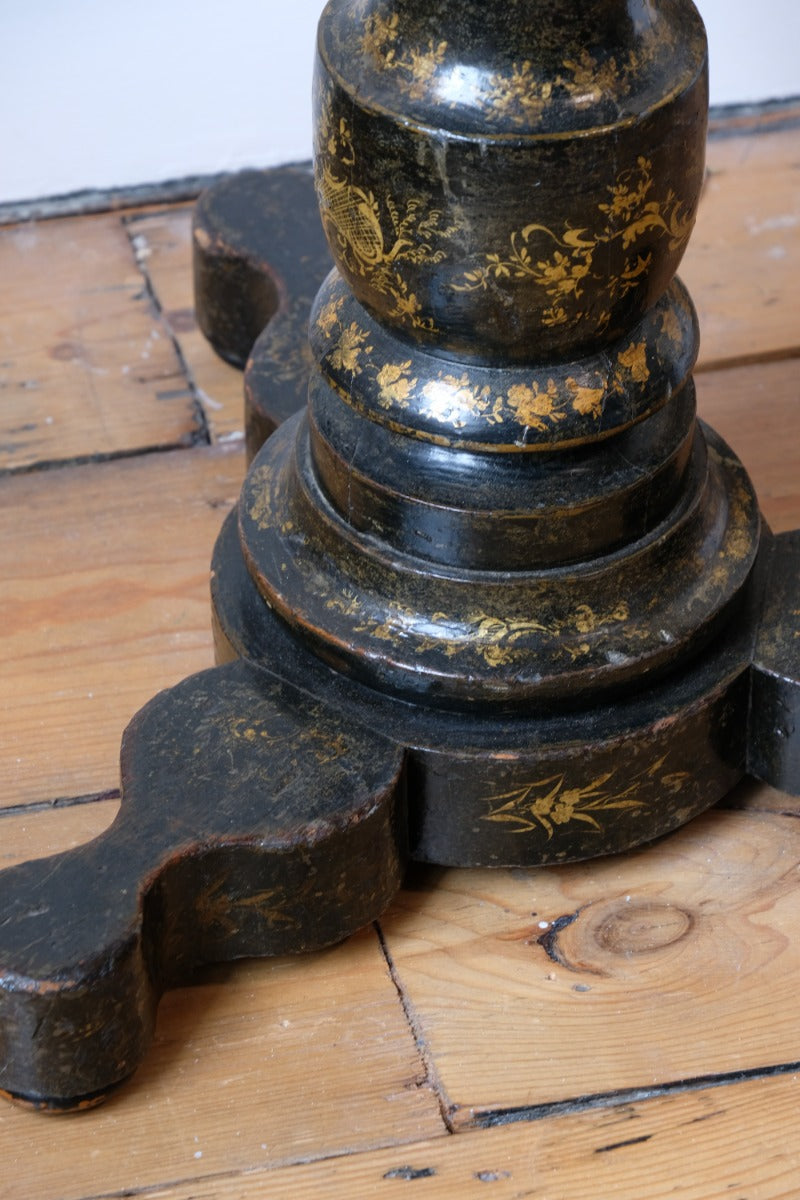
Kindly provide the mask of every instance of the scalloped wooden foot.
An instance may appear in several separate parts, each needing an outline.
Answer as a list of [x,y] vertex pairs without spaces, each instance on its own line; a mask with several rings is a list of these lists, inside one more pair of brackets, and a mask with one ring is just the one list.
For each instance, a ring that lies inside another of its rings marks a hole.
[[312,356],[308,338],[308,322],[313,300],[332,263],[320,220],[310,165],[238,172],[207,191],[197,203],[193,224],[193,248],[195,308],[199,326],[217,352],[234,366],[245,367],[245,433],[249,460],[278,425],[305,403]]
[[48,859],[28,862],[0,874],[0,1091],[14,1100],[49,1112],[91,1107],[137,1068],[151,1039],[160,992],[188,977],[197,965],[245,956],[310,951],[341,940],[379,915],[399,888],[403,867],[402,750],[250,663],[241,661],[196,675],[156,697],[138,713],[125,732],[121,756],[123,799],[117,819],[107,832],[89,844]]

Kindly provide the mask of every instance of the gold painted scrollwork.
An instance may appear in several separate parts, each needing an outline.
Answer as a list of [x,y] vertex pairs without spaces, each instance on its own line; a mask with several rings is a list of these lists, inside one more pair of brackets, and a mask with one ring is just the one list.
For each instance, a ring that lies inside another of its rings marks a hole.
[[[598,232],[567,225],[559,236],[545,224],[531,223],[511,233],[507,251],[485,253],[483,263],[464,272],[460,280],[453,285],[456,291],[473,292],[520,280],[530,280],[541,288],[550,303],[543,316],[543,325],[550,327],[579,322],[592,315],[593,322],[602,330],[608,323],[611,313],[589,314],[580,306],[588,281],[595,281],[611,301],[621,298],[637,286],[651,265],[652,252],[637,248],[646,234],[667,240],[670,252],[680,250],[688,240],[695,218],[670,188],[663,200],[653,199],[652,161],[639,156],[636,168],[622,171],[608,190],[609,200],[596,206],[604,224]],[[599,248],[618,244],[627,256],[620,274],[602,277],[595,274],[595,259]]]
[[[401,268],[403,263],[435,266],[445,258],[445,252],[438,243],[456,233],[455,227],[443,227],[441,210],[429,206],[427,196],[409,196],[400,204],[388,193],[380,198],[354,181],[357,158],[349,125],[344,117],[335,119],[329,94],[323,101],[320,115],[317,181],[322,221],[335,255],[342,266],[353,275],[364,279],[370,287],[392,303],[387,316],[411,327],[436,332],[433,318],[425,315],[417,295],[410,290]],[[384,230],[392,230],[389,237]]]

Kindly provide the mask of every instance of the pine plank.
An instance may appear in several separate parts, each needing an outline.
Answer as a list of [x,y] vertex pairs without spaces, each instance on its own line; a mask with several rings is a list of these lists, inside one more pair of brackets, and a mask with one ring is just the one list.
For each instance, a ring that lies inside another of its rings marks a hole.
[[760,811],[780,814],[796,818],[800,818],[800,797],[792,796],[750,778],[744,778],[737,787],[730,792],[723,802],[725,808],[734,808],[755,812]]
[[297,1200],[349,1200],[353,1197],[388,1198],[410,1194],[432,1200],[520,1200],[524,1197],[551,1200],[662,1200],[678,1195],[686,1200],[795,1200],[800,1166],[800,1149],[793,1135],[800,1092],[800,1075],[790,1075],[623,1104],[615,1107],[462,1134],[453,1137],[276,1170],[178,1185],[154,1191],[150,1200],[277,1200],[290,1196]]
[[[329,951],[299,958],[241,962],[201,972],[195,985],[167,993],[160,1006],[155,1038],[147,1059],[131,1081],[101,1108],[80,1115],[48,1118],[0,1104],[0,1156],[3,1200],[70,1200],[126,1193],[171,1182],[253,1170],[314,1157],[354,1153],[381,1145],[411,1142],[445,1133],[436,1098],[428,1085],[375,932],[368,929]],[[62,850],[102,831],[113,815],[113,802],[83,804],[52,812],[0,817],[0,861],[4,867],[19,858]]]
[[241,449],[196,449],[0,478],[0,723],[0,807],[105,792],[118,786],[119,735],[136,710],[159,690],[213,663],[207,578],[212,547],[223,518],[237,496],[243,472]]
[[28,811],[20,814],[5,812],[0,815],[0,870],[30,859],[46,857],[81,845],[102,833],[112,822],[119,808],[119,799],[104,799],[88,802],[71,804],[46,810]]
[[656,1086],[717,1073],[738,1072],[797,1059],[796,998],[800,951],[795,934],[800,918],[800,827],[795,819],[770,814],[718,809],[648,849],[615,858],[540,871],[422,871],[381,922],[384,934],[421,1041],[456,1129],[471,1126],[482,1112],[563,1101],[589,1094]]
[[800,307],[800,125],[778,132],[711,138],[707,154],[708,176],[695,230],[679,272],[697,305],[701,331],[700,367],[707,369],[722,363],[778,356],[800,350],[800,327],[796,316]]
[[0,231],[0,396],[0,470],[87,457],[113,455],[155,447],[190,444],[199,432],[193,398],[168,332],[155,311],[119,216],[105,215],[15,226]]
[[800,126],[800,99],[796,96],[762,105],[748,106],[733,110],[727,107],[712,109],[709,115],[709,133],[713,136],[730,136],[734,134],[760,135]]
[[748,470],[754,484],[764,516],[775,532],[800,527],[800,429],[798,425],[798,412],[800,408],[800,389],[797,360],[778,361],[697,373],[696,380],[699,414],[721,433]]
[[[155,1200],[247,1200],[251,1197],[389,1195],[411,1180],[429,1196],[494,1196],[553,1195],[562,1200],[588,1200],[589,1195],[639,1200],[644,1177],[649,1200],[673,1195],[677,1183],[687,1200],[706,1200],[733,1195],[752,1200],[789,1200],[794,1197],[800,1153],[794,1137],[800,1077],[795,1073],[651,1098],[611,1096],[602,1108],[445,1136],[402,1029],[371,934],[362,934],[335,950],[297,960],[239,964],[203,974],[199,986],[170,993],[163,1002],[153,1053],[132,1083],[102,1110],[54,1122],[5,1107],[0,1108],[0,1149],[9,1200],[49,1200],[108,1196],[148,1186]],[[2,818],[3,863],[71,846],[105,828],[114,804],[84,804],[53,813]],[[504,1011],[508,999],[494,980],[489,1009]],[[542,1019],[531,991],[527,1020]],[[773,898],[768,888],[759,911],[769,911]],[[725,865],[718,863],[721,887],[725,885]]]
[[243,373],[228,364],[215,353],[200,331],[195,320],[192,281],[192,251],[191,224],[193,205],[181,205],[153,213],[129,217],[128,227],[137,247],[141,261],[160,306],[163,318],[180,348],[183,360],[196,389],[213,441],[241,440],[244,436],[243,397]]

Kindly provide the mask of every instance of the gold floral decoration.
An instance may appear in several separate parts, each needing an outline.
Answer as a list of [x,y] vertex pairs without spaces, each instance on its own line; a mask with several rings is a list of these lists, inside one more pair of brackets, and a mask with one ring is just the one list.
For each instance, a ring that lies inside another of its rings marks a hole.
[[356,322],[352,322],[348,327],[341,330],[338,340],[330,355],[329,360],[331,367],[336,370],[344,370],[356,375],[361,373],[361,367],[359,361],[362,352],[370,353],[373,347],[365,345],[369,335],[366,331],[360,328]]
[[408,398],[417,384],[417,379],[410,377],[411,358],[402,364],[387,363],[379,370],[376,379],[379,390],[379,402],[381,406],[387,408],[393,405],[407,408]]
[[[621,172],[609,192],[609,201],[596,206],[604,219],[603,229],[594,233],[585,228],[566,227],[560,236],[543,224],[532,223],[511,234],[506,254],[491,252],[486,254],[482,265],[464,272],[460,282],[454,285],[456,291],[465,292],[484,290],[497,281],[532,280],[552,303],[543,312],[543,324],[550,327],[578,322],[590,316],[602,328],[611,317],[607,312],[597,315],[583,310],[580,303],[589,279],[615,299],[623,297],[638,284],[651,263],[651,253],[630,253],[620,274],[609,277],[595,274],[595,259],[599,248],[618,243],[624,251],[635,251],[637,242],[647,233],[666,239],[672,252],[685,244],[691,232],[694,218],[670,188],[663,200],[651,198],[653,184],[651,160],[639,156],[636,168]],[[548,258],[535,251],[544,242],[555,246]]]
[[596,815],[613,811],[640,810],[646,805],[647,791],[656,784],[676,794],[690,777],[688,772],[681,771],[661,774],[668,755],[663,755],[624,787],[617,790],[607,787],[617,774],[614,770],[602,773],[584,785],[568,785],[566,772],[520,785],[505,793],[485,798],[489,811],[482,819],[490,822],[507,824],[511,834],[526,834],[544,831],[548,841],[552,838],[556,826],[577,822],[585,824],[597,832],[603,832]]
[[626,223],[612,236],[621,238],[623,247],[627,249],[646,231],[653,230],[668,237],[669,250],[674,250],[685,244],[691,231],[692,222],[671,188],[662,202],[648,198],[653,186],[651,161],[641,155],[637,160],[637,168],[624,171],[620,174],[615,185],[610,189],[611,203],[598,205],[599,211],[606,213],[609,217],[620,218]]
[[494,73],[489,80],[489,85],[482,99],[488,110],[487,117],[509,120],[517,124],[534,124],[540,117],[550,99],[553,85],[548,81],[541,84],[537,79],[531,62],[526,60],[521,63],[513,62],[510,76],[504,73]]
[[649,377],[650,373],[646,358],[646,345],[644,341],[640,343],[633,343],[618,355],[618,363],[630,373],[635,382],[646,382]]
[[422,389],[422,395],[426,401],[429,413],[437,418],[450,420],[455,428],[461,428],[465,423],[462,413],[466,412],[473,417],[485,417],[489,423],[496,423],[502,420],[500,409],[502,405],[502,397],[492,398],[492,390],[489,386],[473,383],[465,371],[459,376],[440,373],[435,380],[429,380]]
[[661,316],[661,331],[671,342],[674,346],[679,347],[683,341],[682,329],[682,325],[674,308],[670,306],[665,308]]
[[546,421],[553,423],[563,420],[566,415],[559,406],[559,397],[555,382],[549,379],[547,390],[543,392],[535,380],[531,385],[523,384],[514,384],[508,390],[508,403],[520,424],[527,428],[534,428],[542,432],[547,429]]
[[529,60],[512,63],[510,73],[498,72],[491,75],[480,102],[487,120],[498,120],[520,126],[534,127],[555,97],[562,96],[570,100],[579,108],[596,103],[605,95],[618,96],[626,75],[618,67],[613,57],[600,64],[584,47],[576,58],[563,61],[563,70],[550,79],[538,78],[533,65]]
[[489,668],[498,668],[525,661],[531,654],[530,637],[547,640],[556,653],[574,661],[591,652],[590,642],[576,640],[575,635],[592,635],[613,624],[626,623],[629,619],[628,604],[622,600],[607,612],[597,612],[587,604],[581,604],[571,613],[557,619],[541,620],[534,617],[507,617],[478,610],[456,618],[441,611],[428,615],[394,602],[390,611],[384,610],[378,615],[365,615],[362,597],[350,590],[327,596],[325,607],[349,619],[355,618],[354,631],[396,646],[407,645],[410,637],[414,639],[414,653],[420,655],[434,652],[450,658],[466,653],[475,653]]
[[[379,406],[385,409],[393,407],[407,408],[419,388],[419,402],[424,402],[427,414],[458,429],[463,428],[468,419],[481,419],[490,425],[501,425],[511,415],[523,429],[546,433],[568,417],[570,411],[597,421],[601,419],[608,390],[599,373],[595,379],[601,386],[593,386],[590,377],[581,382],[570,376],[560,383],[551,378],[544,382],[535,379],[511,384],[505,393],[495,393],[490,385],[477,382],[465,371],[458,375],[442,372],[419,387],[419,379],[411,375],[412,359],[402,363],[369,364],[373,372]],[[634,355],[631,360],[631,370],[638,370],[639,359]]]
[[319,312],[316,319],[317,326],[326,337],[330,337],[335,329],[340,325],[340,313],[344,300],[343,295],[328,301]]
[[753,551],[753,541],[752,536],[748,530],[743,528],[732,528],[728,533],[723,544],[723,557],[738,562],[745,560]]
[[572,97],[583,103],[596,102],[605,94],[615,95],[619,91],[623,73],[620,69],[615,58],[611,57],[601,64],[583,47],[576,59],[564,61],[564,68],[569,74],[569,79],[559,78],[559,83],[564,86]]
[[611,624],[625,622],[630,618],[627,604],[622,600],[609,612],[599,615],[587,604],[580,605],[567,619],[545,622],[532,618],[506,618],[481,612],[473,613],[469,619],[471,627],[471,642],[463,645],[464,650],[470,644],[489,667],[504,666],[525,657],[527,650],[518,643],[532,635],[538,635],[559,642],[559,651],[574,660],[590,652],[591,648],[588,642],[572,643],[568,637],[570,630],[586,635]]
[[553,379],[549,379],[544,390],[536,380],[528,384],[515,384],[508,388],[507,401],[519,423],[527,429],[532,428],[545,433],[549,427],[565,419],[568,414],[565,410],[569,408],[578,414],[599,420],[602,415],[606,388],[582,384],[569,376],[561,389]]
[[264,349],[264,361],[269,361],[270,379],[277,383],[294,385],[299,390],[303,388],[314,366],[314,359],[308,337],[301,333],[298,337],[298,331],[304,331],[306,316],[311,305],[311,298],[297,295],[293,300],[289,311],[282,320],[276,320],[270,326],[270,337]]
[[396,72],[399,84],[409,99],[423,99],[427,95],[430,82],[438,68],[442,63],[447,50],[447,42],[430,39],[426,45],[411,48],[402,58],[397,52],[397,42],[399,35],[399,15],[395,13],[388,17],[380,13],[373,13],[367,18],[362,45],[366,57],[372,60],[375,69]]
[[219,928],[226,936],[234,935],[239,932],[245,910],[255,910],[259,919],[272,928],[296,928],[297,919],[286,911],[290,903],[284,888],[271,888],[251,895],[239,896],[232,895],[229,883],[216,880],[199,894],[195,902],[198,923],[205,930]]
[[587,604],[579,605],[574,614],[572,620],[576,630],[581,634],[594,633],[599,626],[617,622],[625,622],[629,620],[630,614],[628,603],[621,600],[614,608],[604,615],[599,615]]
[[[630,90],[631,84],[651,60],[668,52],[675,39],[675,32],[670,23],[660,22],[657,35],[646,36],[635,57],[595,59],[584,46],[574,57],[564,60],[560,70],[550,78],[541,78],[529,59],[512,61],[510,70],[493,72],[483,86],[470,94],[470,104],[479,108],[485,121],[533,127],[556,97],[564,98],[580,109],[609,97],[618,103]],[[445,59],[449,43],[433,38],[401,52],[399,45],[401,27],[399,13],[372,12],[364,18],[361,11],[363,0],[358,0],[356,16],[364,22],[362,49],[367,62],[376,73],[393,71],[397,87],[411,99],[424,99],[430,94],[430,82]]]
[[593,387],[579,383],[570,376],[567,381],[567,386],[571,389],[573,396],[571,405],[574,411],[585,416],[590,416],[597,420],[601,418],[603,411],[603,402],[607,392],[605,387]]
[[349,589],[345,589],[341,594],[336,594],[329,596],[325,603],[325,607],[330,611],[335,611],[346,617],[352,617],[360,614],[362,603],[360,598],[356,593]]
[[399,15],[396,11],[388,17],[378,11],[370,15],[365,24],[365,30],[362,44],[366,56],[372,59],[376,67],[380,68],[385,65],[387,59],[394,60],[394,45],[399,35]]
[[254,466],[251,472],[248,489],[252,495],[253,499],[248,511],[250,517],[259,528],[263,530],[268,528],[274,523],[274,517],[272,501],[272,492],[274,480],[274,468],[272,462]]

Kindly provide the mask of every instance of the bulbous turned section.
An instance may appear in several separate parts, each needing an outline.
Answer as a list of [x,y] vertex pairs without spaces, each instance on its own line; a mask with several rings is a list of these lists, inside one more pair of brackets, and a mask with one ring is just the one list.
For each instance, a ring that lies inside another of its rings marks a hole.
[[335,0],[327,6],[320,25],[319,45],[325,60],[341,79],[351,81],[357,98],[367,106],[397,115],[412,123],[466,135],[517,134],[524,136],[579,132],[640,117],[692,82],[705,60],[702,26],[695,8],[684,0],[595,0],[589,5],[567,0],[436,0],[358,0],[354,3]]
[[356,3],[331,0],[320,23],[315,87],[317,180],[322,216],[335,261],[355,296],[374,316],[408,340],[436,347],[437,352],[487,361],[539,362],[576,356],[616,341],[635,325],[663,293],[679,264],[694,222],[703,173],[707,100],[706,42],[702,24],[690,0],[609,0],[592,4],[519,0],[501,4],[475,0],[362,0]]
[[458,363],[431,349],[411,348],[375,319],[355,300],[335,270],[322,286],[313,308],[310,329],[311,350],[318,365],[311,387],[312,401],[320,377],[348,406],[374,422],[431,444],[498,454],[514,454],[569,449],[602,441],[653,414],[684,386],[696,359],[698,346],[697,318],[685,288],[676,280],[641,321],[616,342],[564,363],[508,362],[484,366],[470,359]]
[[746,590],[759,545],[759,510],[744,472],[720,443],[697,429],[691,372],[699,347],[696,317],[686,290],[672,278],[693,222],[703,165],[706,42],[695,10],[682,0],[574,5],[519,1],[511,5],[332,0],[322,18],[319,37],[316,182],[324,224],[337,265],[317,296],[311,319],[312,372],[307,416],[274,435],[253,465],[238,506],[241,545],[252,578],[264,599],[305,645],[336,670],[397,697],[464,711],[483,704],[502,712],[586,705],[661,677],[700,652],[718,633]]

